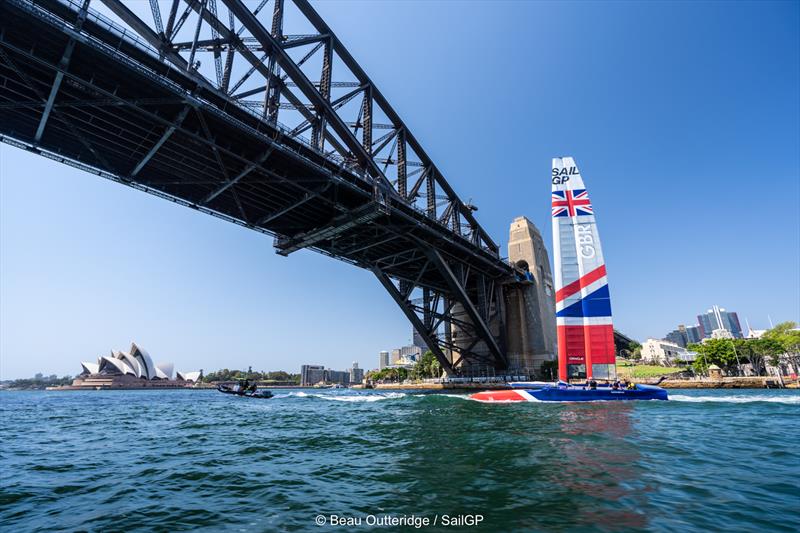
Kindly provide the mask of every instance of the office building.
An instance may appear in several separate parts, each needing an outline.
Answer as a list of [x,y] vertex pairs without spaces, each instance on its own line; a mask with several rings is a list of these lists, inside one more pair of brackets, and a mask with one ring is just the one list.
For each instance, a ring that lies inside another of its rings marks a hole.
[[350,384],[359,384],[363,382],[364,376],[364,370],[358,367],[358,363],[354,361],[352,364],[352,367],[349,372],[350,374]]
[[[724,330],[730,333],[733,338],[743,338],[742,329],[736,312],[728,312],[724,309],[715,305],[705,313],[697,316],[698,321],[702,338],[712,338],[712,335],[715,330]],[[718,333],[716,338],[724,338],[724,333]]]
[[350,371],[340,371],[329,369],[324,370],[324,382],[327,384],[337,384],[347,386],[350,384]]
[[698,343],[702,340],[699,325],[688,327],[684,325],[679,325],[677,329],[669,333],[665,336],[665,340],[672,342],[683,348],[687,347],[689,344]]
[[325,376],[324,373],[324,366],[320,365],[301,365],[301,386],[312,386],[324,381]]
[[379,354],[379,369],[383,369],[387,367],[391,364],[390,357],[390,353],[387,351],[381,351]]
[[301,386],[314,386],[320,384],[333,384],[350,385],[350,371],[340,371],[328,369],[321,365],[301,365]]
[[427,344],[425,342],[422,338],[420,334],[415,330],[417,329],[412,328],[412,345],[419,347],[423,353],[428,350]]

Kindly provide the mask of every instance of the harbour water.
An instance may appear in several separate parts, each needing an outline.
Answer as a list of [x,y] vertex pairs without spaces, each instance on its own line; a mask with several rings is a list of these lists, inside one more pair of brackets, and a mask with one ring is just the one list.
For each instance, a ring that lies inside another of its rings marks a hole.
[[[368,520],[429,519],[424,531],[709,531],[800,531],[800,391],[670,391],[671,402],[564,404],[481,404],[462,396],[345,390],[278,392],[272,400],[242,399],[209,391],[9,392],[0,394],[0,528],[10,531],[123,531],[146,530],[268,531],[347,530],[330,524],[331,516],[361,520],[360,530],[374,529]],[[415,529],[411,526],[381,526],[380,531]],[[474,514],[483,517],[477,525],[469,525]]]

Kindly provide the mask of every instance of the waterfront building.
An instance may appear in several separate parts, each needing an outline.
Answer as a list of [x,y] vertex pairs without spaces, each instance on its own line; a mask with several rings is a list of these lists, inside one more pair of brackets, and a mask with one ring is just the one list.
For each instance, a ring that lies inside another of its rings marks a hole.
[[155,387],[160,388],[183,387],[198,381],[202,378],[202,372],[178,372],[173,380],[174,366],[171,362],[154,363],[150,354],[133,342],[128,352],[111,350],[109,355],[100,357],[94,362],[81,362],[82,369],[71,385],[63,388],[70,389],[129,388],[142,388]]
[[312,386],[324,381],[324,374],[325,368],[321,365],[301,365],[301,386]]
[[390,353],[387,351],[381,351],[379,354],[379,369],[383,369],[387,367],[391,364],[390,357]]
[[352,364],[352,368],[349,370],[350,376],[350,384],[359,384],[363,382],[364,376],[364,370],[358,367],[358,363],[354,361]]
[[689,351],[675,343],[665,340],[651,338],[646,340],[642,345],[641,354],[643,362],[668,366],[673,364],[676,359],[684,363],[694,361],[695,353]]
[[330,384],[338,384],[346,386],[350,385],[350,371],[339,371],[330,369],[326,369],[324,376],[324,382]]
[[736,312],[729,312],[715,304],[714,306],[705,313],[697,316],[699,324],[700,332],[702,338],[712,338],[712,333],[716,330],[725,330],[729,332],[733,338],[743,338],[742,329]]
[[340,384],[345,386],[350,384],[350,371],[340,371],[328,369],[321,365],[301,365],[301,386],[311,387],[321,383],[326,384]]
[[401,352],[399,348],[396,348],[391,351],[390,361],[390,365],[394,365],[395,364],[400,360],[401,356]]

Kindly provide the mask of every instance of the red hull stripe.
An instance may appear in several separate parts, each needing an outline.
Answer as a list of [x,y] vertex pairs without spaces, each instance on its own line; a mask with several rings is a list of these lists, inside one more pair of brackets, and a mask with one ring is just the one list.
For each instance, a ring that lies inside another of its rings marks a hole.
[[596,281],[606,275],[606,270],[605,265],[603,265],[592,271],[575,281],[563,287],[556,292],[555,301],[559,302],[581,290],[581,288],[585,287]]
[[474,394],[470,396],[473,399],[486,402],[507,402],[528,401],[525,397],[516,390],[498,390],[494,391],[486,391]]

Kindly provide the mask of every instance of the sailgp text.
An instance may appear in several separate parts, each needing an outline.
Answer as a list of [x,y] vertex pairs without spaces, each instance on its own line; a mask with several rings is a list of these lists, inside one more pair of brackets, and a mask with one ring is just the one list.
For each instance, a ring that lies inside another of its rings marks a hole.
[[569,181],[570,176],[579,174],[577,167],[565,167],[560,169],[556,168],[552,168],[552,184],[563,184]]

